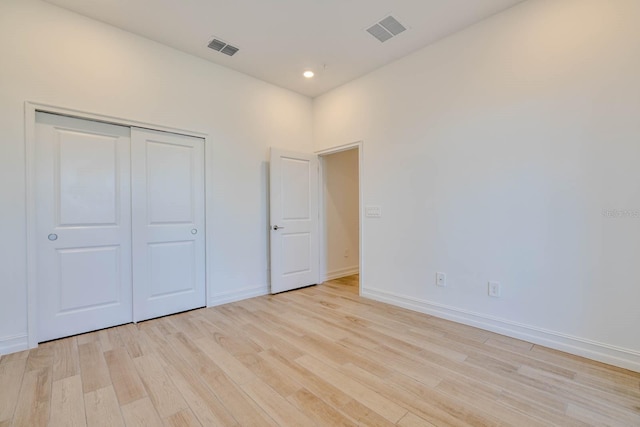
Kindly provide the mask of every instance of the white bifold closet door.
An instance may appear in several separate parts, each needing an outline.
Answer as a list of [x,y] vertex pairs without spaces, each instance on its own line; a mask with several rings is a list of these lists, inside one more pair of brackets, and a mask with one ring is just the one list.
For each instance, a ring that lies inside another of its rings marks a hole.
[[35,163],[36,174],[37,294],[38,342],[44,341],[205,306],[204,251],[204,143],[202,139],[139,129],[37,112]]

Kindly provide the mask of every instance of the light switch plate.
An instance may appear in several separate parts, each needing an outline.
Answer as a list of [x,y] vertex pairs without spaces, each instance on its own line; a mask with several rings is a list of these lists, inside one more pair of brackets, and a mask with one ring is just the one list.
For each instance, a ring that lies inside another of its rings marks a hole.
[[365,216],[369,218],[379,218],[382,216],[381,212],[381,208],[382,207],[378,206],[369,205],[365,207]]

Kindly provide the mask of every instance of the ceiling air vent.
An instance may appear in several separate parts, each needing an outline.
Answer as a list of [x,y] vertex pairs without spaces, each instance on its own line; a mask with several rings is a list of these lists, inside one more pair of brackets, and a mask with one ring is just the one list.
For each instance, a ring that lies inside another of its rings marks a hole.
[[381,42],[384,42],[401,33],[407,29],[392,16],[388,16],[372,26],[365,30],[374,37]]
[[225,42],[215,38],[208,44],[209,48],[227,55],[232,56],[238,52],[239,48],[230,45]]
[[221,51],[223,53],[230,56],[233,56],[239,49],[235,47],[230,45],[226,45]]

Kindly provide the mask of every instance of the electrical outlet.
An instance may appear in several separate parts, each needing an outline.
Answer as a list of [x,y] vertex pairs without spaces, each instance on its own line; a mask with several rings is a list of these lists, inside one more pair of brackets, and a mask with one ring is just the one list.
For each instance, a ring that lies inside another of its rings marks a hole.
[[498,298],[501,296],[501,292],[500,283],[491,281],[488,284],[488,294],[490,297],[494,297]]
[[446,287],[446,274],[441,272],[437,272],[436,277],[436,285],[440,287]]

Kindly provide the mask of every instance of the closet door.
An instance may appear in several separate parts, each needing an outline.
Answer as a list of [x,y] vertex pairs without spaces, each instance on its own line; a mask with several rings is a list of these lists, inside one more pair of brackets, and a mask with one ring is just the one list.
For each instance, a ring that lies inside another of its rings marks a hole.
[[130,182],[130,128],[49,114],[36,113],[36,197],[38,341],[43,341],[130,322],[132,317]]
[[204,164],[204,139],[136,128],[132,128],[132,201],[133,240],[134,322],[205,306]]

